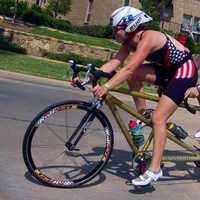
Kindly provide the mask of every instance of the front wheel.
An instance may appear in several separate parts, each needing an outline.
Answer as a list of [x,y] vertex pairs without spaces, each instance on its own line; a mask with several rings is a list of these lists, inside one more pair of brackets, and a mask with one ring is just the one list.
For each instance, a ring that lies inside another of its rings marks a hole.
[[107,118],[102,111],[98,110],[92,108],[90,103],[79,101],[65,101],[53,105],[45,109],[36,116],[27,129],[23,142],[23,155],[25,163],[30,173],[38,180],[44,184],[55,187],[62,187],[69,188],[81,185],[87,182],[99,174],[109,159],[113,146],[113,133],[112,128]]

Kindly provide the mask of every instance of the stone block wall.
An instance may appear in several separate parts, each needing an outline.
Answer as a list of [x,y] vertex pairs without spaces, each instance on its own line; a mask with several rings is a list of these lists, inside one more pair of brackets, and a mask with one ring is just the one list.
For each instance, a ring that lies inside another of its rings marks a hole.
[[44,56],[46,52],[59,53],[68,53],[70,52],[78,54],[82,56],[87,57],[98,59],[100,59],[104,61],[108,60],[112,57],[115,52],[114,50],[98,47],[85,44],[77,43],[68,41],[60,40],[45,36],[41,36],[35,35],[28,33],[16,31],[9,29],[5,29],[5,34],[9,37],[12,42],[16,43],[27,50],[28,55],[39,56],[41,57]]

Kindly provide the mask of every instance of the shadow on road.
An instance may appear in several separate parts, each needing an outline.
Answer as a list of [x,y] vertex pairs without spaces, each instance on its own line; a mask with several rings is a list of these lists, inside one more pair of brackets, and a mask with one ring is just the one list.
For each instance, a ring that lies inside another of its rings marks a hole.
[[[139,188],[134,188],[128,191],[131,193],[140,194],[141,194],[153,192],[155,190],[154,186],[157,185],[163,185],[184,184],[188,184],[198,182],[200,182],[200,169],[196,167],[193,163],[185,162],[171,162],[172,166],[168,166],[164,167],[163,171],[164,173],[164,177],[158,182],[151,186]],[[114,149],[109,161],[104,169],[100,174],[87,184],[86,184],[82,186],[78,187],[79,188],[91,187],[102,183],[106,180],[106,174],[111,174],[115,176],[117,176],[125,180],[125,181],[130,180],[135,177],[134,170],[131,163],[132,158],[132,154],[131,152],[119,149]],[[25,174],[25,178],[34,183],[42,185],[33,177],[27,172]],[[101,149],[97,147],[93,149],[94,153],[98,154],[98,152],[102,152],[102,147]],[[169,154],[177,153],[176,152],[176,151],[165,151]]]

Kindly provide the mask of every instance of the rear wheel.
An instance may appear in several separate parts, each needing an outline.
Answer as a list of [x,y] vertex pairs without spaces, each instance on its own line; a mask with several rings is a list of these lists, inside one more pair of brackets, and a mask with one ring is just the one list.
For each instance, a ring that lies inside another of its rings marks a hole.
[[59,187],[75,187],[84,184],[99,174],[109,159],[113,146],[113,133],[112,128],[107,118],[101,110],[91,109],[91,104],[79,101],[67,101],[65,102],[57,103],[47,108],[37,115],[31,123],[26,131],[23,143],[23,155],[25,163],[30,173],[41,182],[50,186]]

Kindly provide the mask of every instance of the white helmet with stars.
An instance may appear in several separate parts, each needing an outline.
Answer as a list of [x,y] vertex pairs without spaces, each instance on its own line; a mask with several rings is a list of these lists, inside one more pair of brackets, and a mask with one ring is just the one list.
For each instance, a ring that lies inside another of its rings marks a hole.
[[142,11],[133,7],[128,6],[124,6],[115,10],[112,14],[110,18],[110,22],[112,27],[123,26],[125,26],[125,32],[134,32],[139,26],[140,25],[147,22],[152,21],[152,18]]

